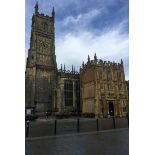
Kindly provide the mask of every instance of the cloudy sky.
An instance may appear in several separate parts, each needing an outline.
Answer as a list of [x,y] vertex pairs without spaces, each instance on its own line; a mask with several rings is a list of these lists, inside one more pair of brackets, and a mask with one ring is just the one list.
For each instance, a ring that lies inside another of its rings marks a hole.
[[[67,69],[71,69],[72,63],[78,71],[82,63],[87,61],[88,54],[90,55],[90,59],[93,59],[95,52],[98,58],[107,61],[111,61],[120,62],[122,57],[124,63],[124,67],[126,76],[126,79],[129,79],[129,63],[128,65],[129,57],[128,51],[129,53],[128,31],[129,33],[128,24],[129,20],[128,19],[128,0],[38,0],[39,6],[39,12],[46,14],[51,16],[52,8],[54,5],[56,14],[55,28],[56,38],[56,56],[58,68],[60,68],[61,64],[65,64]],[[26,31],[25,36],[26,46],[25,44],[26,49],[25,54],[27,58],[27,52],[29,48],[32,14],[34,13],[34,7],[37,0],[25,0],[25,27]]]

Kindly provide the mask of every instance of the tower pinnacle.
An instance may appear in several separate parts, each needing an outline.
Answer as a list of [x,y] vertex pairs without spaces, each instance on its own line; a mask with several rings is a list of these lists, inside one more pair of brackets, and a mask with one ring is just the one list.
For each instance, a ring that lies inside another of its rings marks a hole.
[[95,52],[94,59],[95,60],[97,60],[97,57]]
[[83,60],[82,66],[84,69],[84,62]]
[[53,6],[52,15],[53,19],[55,19],[55,11]]
[[88,62],[90,62],[90,58],[88,54]]
[[123,60],[121,58],[121,64],[123,64]]
[[35,14],[39,13],[38,12],[38,2],[37,0],[35,7]]

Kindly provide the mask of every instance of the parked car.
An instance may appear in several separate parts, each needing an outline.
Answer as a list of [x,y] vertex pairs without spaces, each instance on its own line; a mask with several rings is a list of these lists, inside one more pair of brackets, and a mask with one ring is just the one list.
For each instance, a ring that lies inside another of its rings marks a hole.
[[83,117],[90,118],[94,118],[95,116],[95,114],[93,113],[83,113]]
[[25,117],[25,121],[30,120],[28,121],[33,121],[37,119],[38,117],[34,114],[29,114],[27,115],[26,113]]
[[30,120],[28,121],[33,121],[37,119],[38,118],[35,113],[34,108],[30,107],[27,107],[25,113],[25,121]]

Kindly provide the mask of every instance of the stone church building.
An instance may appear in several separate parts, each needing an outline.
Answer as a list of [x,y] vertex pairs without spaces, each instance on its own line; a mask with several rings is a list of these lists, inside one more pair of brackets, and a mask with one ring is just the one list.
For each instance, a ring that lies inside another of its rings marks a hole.
[[30,42],[30,47],[28,52],[28,56],[27,60],[25,78],[25,100],[26,108],[33,107],[38,115],[43,115],[47,112],[52,112],[71,111],[78,112],[77,108],[78,108],[80,100],[79,91],[80,91],[79,84],[79,74],[72,66],[72,71],[69,71],[64,68],[59,70],[57,69],[57,65],[55,51],[55,29],[54,25],[55,21],[55,12],[53,7],[52,16],[43,15],[38,12],[38,3],[36,3],[35,12],[32,17],[31,35]]
[[28,51],[28,55],[27,59],[25,77],[25,104],[26,108],[33,107],[37,115],[45,115],[45,112],[49,112],[53,114],[57,113],[66,112],[72,112],[75,114],[93,113],[97,116],[103,117],[112,116],[125,116],[128,111],[128,94],[127,83],[128,83],[125,79],[123,64],[122,59],[120,64],[113,63],[100,60],[98,60],[96,55],[94,56],[94,60],[90,60],[89,56],[87,64],[82,63],[82,69],[80,66],[80,72],[75,71],[75,67],[72,66],[72,71],[66,70],[65,65],[59,69],[57,67],[55,48],[55,14],[54,7],[50,16],[39,13],[38,8],[38,1],[35,6],[35,12],[32,17],[31,34],[30,43],[30,47]]
[[98,60],[96,55],[95,53],[94,59],[92,60],[91,61],[88,55],[88,60],[86,64],[83,63],[82,67],[80,70],[80,79],[81,97],[81,101],[82,113],[92,113],[99,117],[120,116],[126,116],[128,111],[128,89],[127,84],[125,80],[125,76],[124,71],[123,62],[121,59],[121,63],[109,62]]

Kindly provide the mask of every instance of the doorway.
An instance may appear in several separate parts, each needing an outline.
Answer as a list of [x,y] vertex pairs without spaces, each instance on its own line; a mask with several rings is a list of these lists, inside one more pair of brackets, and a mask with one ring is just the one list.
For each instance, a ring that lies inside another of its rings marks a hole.
[[109,104],[109,112],[110,116],[114,116],[114,107],[113,102],[110,101]]

